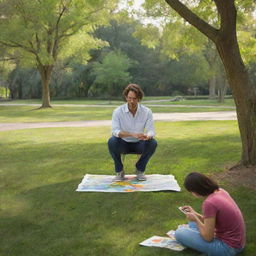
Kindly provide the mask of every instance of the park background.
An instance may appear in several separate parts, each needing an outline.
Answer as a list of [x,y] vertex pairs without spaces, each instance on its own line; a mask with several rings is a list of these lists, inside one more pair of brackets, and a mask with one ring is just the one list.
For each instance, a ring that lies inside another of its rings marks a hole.
[[[61,122],[95,120],[110,120],[113,110],[123,102],[121,95],[123,88],[131,82],[140,84],[146,95],[141,103],[150,107],[154,113],[171,113],[235,111],[236,105],[221,61],[213,43],[166,7],[163,1],[146,1],[144,8],[114,1],[35,1],[14,1],[1,1],[0,72],[0,124],[18,123]],[[71,128],[48,128],[0,131],[0,172],[1,182],[0,255],[54,255],[142,255],[200,255],[190,249],[179,253],[162,249],[140,247],[138,243],[153,235],[164,235],[169,230],[186,221],[177,208],[182,204],[190,204],[199,211],[201,203],[184,190],[183,179],[190,171],[198,171],[210,175],[229,191],[244,213],[247,230],[247,248],[241,255],[255,256],[255,198],[255,168],[231,169],[241,158],[241,141],[237,121],[213,121],[156,122],[158,148],[148,167],[147,173],[173,174],[182,188],[181,193],[136,193],[126,194],[76,193],[75,189],[85,173],[113,175],[113,164],[108,152],[106,143],[110,134],[110,127],[106,126]],[[238,36],[241,53],[252,82],[256,82],[255,47],[255,9],[252,1],[236,1],[238,9]],[[214,6],[207,1],[197,1],[192,8],[203,17],[217,23]],[[63,33],[58,47],[54,48],[55,36],[58,32],[53,24],[58,24]],[[128,172],[132,173],[134,160],[131,156],[126,162]],[[39,51],[35,54],[30,52],[33,47]],[[49,92],[44,92],[48,84]]]

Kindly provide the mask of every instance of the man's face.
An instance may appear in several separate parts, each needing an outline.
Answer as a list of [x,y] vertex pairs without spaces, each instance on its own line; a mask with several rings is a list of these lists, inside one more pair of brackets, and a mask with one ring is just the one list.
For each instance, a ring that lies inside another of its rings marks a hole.
[[126,100],[128,104],[128,107],[131,109],[136,109],[139,101],[136,95],[133,91],[129,91],[129,93],[127,95]]

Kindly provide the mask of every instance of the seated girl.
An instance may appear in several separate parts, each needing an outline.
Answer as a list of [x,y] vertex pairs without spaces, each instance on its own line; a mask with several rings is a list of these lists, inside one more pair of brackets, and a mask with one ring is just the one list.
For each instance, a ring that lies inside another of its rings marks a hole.
[[189,221],[188,226],[182,224],[175,232],[175,236],[178,241],[185,246],[201,252],[209,256],[232,256],[237,254],[242,251],[245,245],[245,226],[242,214],[239,208],[228,192],[220,188],[216,182],[201,173],[193,172],[186,177],[184,184],[185,188],[196,197],[203,198],[202,210],[203,215],[199,214],[190,206],[181,206],[182,210]]

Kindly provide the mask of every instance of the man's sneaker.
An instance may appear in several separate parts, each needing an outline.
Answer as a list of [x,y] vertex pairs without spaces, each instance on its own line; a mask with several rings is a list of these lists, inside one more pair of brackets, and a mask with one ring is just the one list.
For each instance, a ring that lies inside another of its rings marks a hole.
[[116,181],[121,181],[125,180],[125,175],[124,171],[120,171],[122,172],[116,172],[115,182]]
[[144,174],[145,173],[137,170],[136,169],[137,180],[142,181],[146,181],[147,180]]

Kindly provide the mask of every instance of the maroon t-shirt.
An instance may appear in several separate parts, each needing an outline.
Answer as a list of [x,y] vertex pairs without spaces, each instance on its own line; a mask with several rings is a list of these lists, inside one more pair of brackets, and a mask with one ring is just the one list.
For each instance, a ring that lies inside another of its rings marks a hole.
[[215,217],[216,222],[215,227],[215,237],[223,241],[231,247],[236,248],[240,248],[244,247],[245,243],[245,226],[243,217],[241,212],[239,208],[235,202],[231,197],[228,192],[223,189],[221,189],[209,195],[203,203],[202,208],[204,218]]

